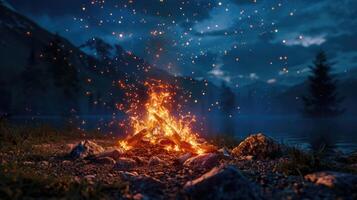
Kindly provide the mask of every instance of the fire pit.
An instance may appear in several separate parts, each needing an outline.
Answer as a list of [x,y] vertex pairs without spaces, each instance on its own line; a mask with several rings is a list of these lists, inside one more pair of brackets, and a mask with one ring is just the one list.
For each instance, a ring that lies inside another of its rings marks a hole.
[[[119,141],[119,145],[122,149],[127,150],[138,147],[138,143],[145,141],[158,146],[168,151],[187,152],[194,154],[201,154],[216,151],[216,147],[207,143],[207,142],[191,129],[191,124],[195,122],[195,116],[188,114],[180,114],[177,118],[171,113],[170,108],[172,107],[171,103],[173,102],[175,92],[171,86],[160,81],[155,81],[151,82],[145,82],[145,85],[148,89],[147,96],[148,94],[148,99],[144,107],[145,111],[140,116],[136,109],[129,109],[127,113],[130,115],[130,123],[134,133],[128,135],[124,140]],[[136,102],[129,108],[137,108]]]

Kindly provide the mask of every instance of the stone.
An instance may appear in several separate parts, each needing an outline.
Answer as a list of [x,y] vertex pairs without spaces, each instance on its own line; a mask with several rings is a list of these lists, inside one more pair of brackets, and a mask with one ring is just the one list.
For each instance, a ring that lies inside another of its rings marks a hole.
[[205,169],[214,167],[215,166],[219,165],[219,155],[214,153],[208,153],[204,154],[198,155],[197,156],[189,158],[184,162],[184,166],[192,168],[205,168]]
[[81,141],[79,144],[74,147],[70,153],[70,157],[74,159],[83,158],[88,158],[86,157],[94,156],[103,152],[104,152],[104,148],[97,144],[89,140],[84,140],[86,141]]
[[36,164],[35,163],[31,161],[25,161],[24,160],[23,165],[27,166],[32,165]]
[[230,157],[231,156],[229,150],[226,148],[222,148],[218,150],[218,152],[227,157]]
[[140,193],[135,194],[132,198],[134,200],[146,200],[150,199],[146,196]]
[[255,185],[245,178],[237,168],[231,165],[226,166],[222,165],[219,167],[215,167],[211,170],[200,177],[191,181],[187,182],[184,187],[184,192],[188,199],[220,199],[224,200],[237,199],[261,199],[259,187]]
[[93,161],[96,163],[101,164],[114,165],[116,162],[113,158],[109,157],[100,157],[98,158],[97,158]]
[[315,183],[317,185],[323,185],[330,188],[333,188],[345,190],[356,191],[357,189],[357,175],[346,173],[337,172],[329,171],[325,171],[321,172],[318,172],[305,175],[305,180]]
[[39,165],[43,167],[48,167],[49,166],[49,162],[47,161],[43,161],[39,162]]
[[261,134],[252,135],[248,137],[232,150],[232,154],[239,157],[253,156],[256,159],[262,160],[263,159],[268,159],[275,158],[281,155],[282,153],[282,146],[274,140],[260,133]]
[[65,165],[71,165],[72,163],[72,162],[68,160],[66,160],[62,161],[62,164]]
[[162,165],[165,164],[163,160],[162,160],[156,156],[152,156],[154,157],[151,157],[148,163],[149,167],[150,166]]
[[165,186],[162,182],[156,179],[146,175],[138,175],[137,173],[123,172],[119,174],[121,178],[125,181],[131,182],[130,183],[131,187],[132,187],[142,195],[146,197],[146,199],[163,199],[162,194],[163,196],[163,190]]
[[115,150],[111,150],[100,153],[101,154],[96,155],[94,159],[97,159],[106,157],[109,158],[107,157],[111,158],[116,161],[117,160],[123,155],[123,152],[122,151],[118,149],[113,149]]
[[184,164],[186,160],[187,160],[192,157],[192,154],[191,153],[188,153],[184,154],[182,156],[178,157],[176,161],[180,164]]
[[134,159],[124,157],[120,157],[122,158],[119,158],[115,164],[114,168],[118,170],[129,170],[136,166],[137,163],[136,162]]
[[88,184],[93,185],[95,181],[94,180],[96,179],[96,175],[86,175],[84,178],[84,180],[86,180]]

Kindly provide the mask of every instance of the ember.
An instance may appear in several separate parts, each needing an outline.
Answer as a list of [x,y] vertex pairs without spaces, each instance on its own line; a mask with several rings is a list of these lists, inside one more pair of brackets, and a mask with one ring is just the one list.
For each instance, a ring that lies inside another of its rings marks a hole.
[[191,124],[195,122],[195,117],[189,114],[185,115],[179,114],[179,117],[175,117],[170,110],[172,102],[174,102],[174,93],[173,89],[170,85],[162,83],[161,81],[155,81],[152,83],[146,82],[145,85],[148,89],[148,99],[145,105],[145,112],[141,117],[135,112],[129,112],[127,113],[132,114],[130,118],[130,123],[134,131],[134,134],[128,136],[125,140],[119,141],[119,144],[123,149],[128,150],[134,148],[140,141],[147,141],[155,145],[160,146],[168,151],[187,152],[198,154],[206,153],[215,150],[214,146],[208,144],[201,138],[199,138],[198,134],[192,131]]

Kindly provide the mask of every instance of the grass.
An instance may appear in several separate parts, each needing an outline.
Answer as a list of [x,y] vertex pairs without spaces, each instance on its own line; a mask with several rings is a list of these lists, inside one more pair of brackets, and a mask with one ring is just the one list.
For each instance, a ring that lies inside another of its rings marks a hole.
[[29,126],[12,125],[6,121],[0,121],[0,199],[92,199],[107,199],[120,198],[123,191],[127,188],[127,184],[119,181],[112,184],[91,184],[85,181],[75,181],[73,178],[64,176],[60,177],[51,176],[51,173],[43,174],[34,168],[24,165],[23,162],[29,160],[35,162],[45,160],[54,153],[43,148],[37,149],[33,147],[37,145],[64,142],[68,140],[81,139],[102,139],[107,137],[97,132],[86,132],[80,131],[74,128],[67,128],[64,130],[58,130],[49,126],[43,125],[33,127]]
[[96,139],[105,138],[106,136],[96,131],[87,132],[81,131],[73,127],[68,126],[68,127],[62,130],[59,130],[47,125],[30,126],[22,125],[13,125],[3,120],[0,123],[0,150],[5,148],[19,149],[23,149],[27,147],[35,144],[39,144],[50,143],[67,140],[80,139],[84,138],[89,139]]
[[297,148],[288,148],[288,161],[283,162],[278,165],[278,170],[282,172],[287,175],[298,175],[302,176],[307,174],[310,173],[322,170],[328,170],[332,168],[333,167],[329,163],[324,160],[325,152],[323,149],[313,152],[305,152]]
[[123,182],[118,182],[109,185],[105,184],[90,184],[86,181],[76,182],[67,177],[56,178],[49,176],[38,175],[36,172],[29,168],[19,168],[12,166],[2,166],[0,169],[0,193],[1,199],[39,199],[37,198],[46,199],[111,199],[116,196],[120,197],[122,193],[126,190],[127,185]]

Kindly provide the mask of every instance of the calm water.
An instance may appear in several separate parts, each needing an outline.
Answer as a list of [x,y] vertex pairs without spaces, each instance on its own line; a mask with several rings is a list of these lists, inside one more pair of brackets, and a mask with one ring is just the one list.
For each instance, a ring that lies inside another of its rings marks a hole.
[[[228,129],[234,133],[237,137],[242,139],[251,134],[256,133],[264,133],[274,138],[280,142],[304,148],[318,148],[322,143],[342,151],[346,153],[357,150],[357,118],[346,118],[335,120],[316,120],[302,119],[298,117],[290,116],[238,116],[229,120],[221,118],[219,116],[206,120],[202,120],[204,125],[204,133],[221,133]],[[124,116],[117,116],[114,120],[112,116],[82,116],[72,121],[80,127],[84,129],[99,129],[104,132],[111,132],[121,134],[122,131],[109,122],[115,122]],[[54,116],[44,116],[35,118],[25,117],[13,117],[12,120],[19,123],[34,123],[34,121],[40,123],[48,123],[60,127],[64,125],[63,118]]]
[[323,143],[327,145],[338,149],[346,153],[357,150],[357,119],[351,118],[347,118],[335,120],[320,120],[302,119],[298,117],[268,117],[246,116],[244,117],[238,117],[234,120],[235,126],[235,134],[239,137],[243,138],[252,133],[257,133],[262,132],[276,139],[277,140],[287,144],[299,146],[303,148],[309,148],[313,147],[316,148]]

